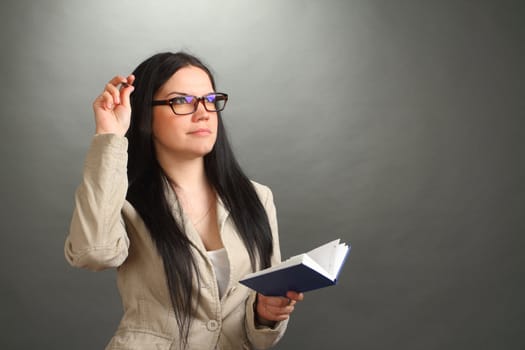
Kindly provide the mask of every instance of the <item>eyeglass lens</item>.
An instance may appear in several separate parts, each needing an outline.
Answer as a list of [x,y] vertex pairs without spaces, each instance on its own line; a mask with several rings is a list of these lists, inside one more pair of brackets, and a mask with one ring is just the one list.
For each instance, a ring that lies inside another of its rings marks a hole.
[[185,96],[176,97],[171,100],[171,105],[173,109],[176,114],[188,114],[192,113],[196,111],[198,107],[198,103],[202,100],[206,110],[211,112],[220,111],[224,109],[227,99],[225,95],[221,94],[209,94],[200,98],[198,97],[189,95]]

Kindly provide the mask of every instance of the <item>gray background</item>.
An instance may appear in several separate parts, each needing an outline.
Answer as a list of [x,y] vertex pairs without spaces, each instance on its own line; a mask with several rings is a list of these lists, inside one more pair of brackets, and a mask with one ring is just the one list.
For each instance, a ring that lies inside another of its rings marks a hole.
[[525,7],[523,1],[141,1],[2,1],[0,16],[1,60],[1,139],[0,349],[102,349],[114,331],[121,312],[114,271],[95,273],[69,268],[63,257],[63,246],[72,210],[74,190],[80,179],[84,156],[94,131],[91,102],[112,75],[129,73],[141,61],[155,52],[185,49],[203,58],[215,71],[219,88],[232,96],[224,116],[240,162],[252,178],[273,188],[279,212],[282,253],[286,258],[339,236],[354,247],[337,286],[309,293],[297,309],[279,349],[525,349],[525,217],[524,213]]

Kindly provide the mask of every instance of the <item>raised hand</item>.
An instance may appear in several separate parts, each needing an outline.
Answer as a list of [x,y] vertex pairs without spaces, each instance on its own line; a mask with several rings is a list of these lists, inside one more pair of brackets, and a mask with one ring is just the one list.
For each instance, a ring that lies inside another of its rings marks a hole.
[[130,75],[126,77],[120,76],[116,76],[107,83],[104,90],[93,102],[93,108],[95,116],[96,130],[96,134],[112,133],[120,136],[124,136],[128,129],[130,124],[131,112],[130,99],[130,95],[134,89],[132,85],[135,79],[134,75]]

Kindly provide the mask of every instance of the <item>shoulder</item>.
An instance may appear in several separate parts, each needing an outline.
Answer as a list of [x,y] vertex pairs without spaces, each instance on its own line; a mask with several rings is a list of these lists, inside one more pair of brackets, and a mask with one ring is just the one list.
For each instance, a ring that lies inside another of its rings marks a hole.
[[269,202],[273,202],[273,197],[272,190],[267,186],[259,183],[252,180],[250,180],[260,200],[265,207]]

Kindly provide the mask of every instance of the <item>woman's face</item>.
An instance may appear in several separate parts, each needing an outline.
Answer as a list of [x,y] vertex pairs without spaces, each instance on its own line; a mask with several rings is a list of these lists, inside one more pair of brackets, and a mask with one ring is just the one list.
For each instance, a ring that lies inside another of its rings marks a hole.
[[[211,151],[216,141],[218,122],[217,112],[210,112],[205,109],[200,101],[197,110],[192,114],[176,116],[169,105],[153,106],[153,119],[152,126],[155,149],[159,158],[175,158],[181,160],[189,160],[204,156]],[[154,100],[167,100],[183,94],[200,97],[214,91],[209,77],[205,71],[193,66],[188,66],[178,70],[154,95]]]

